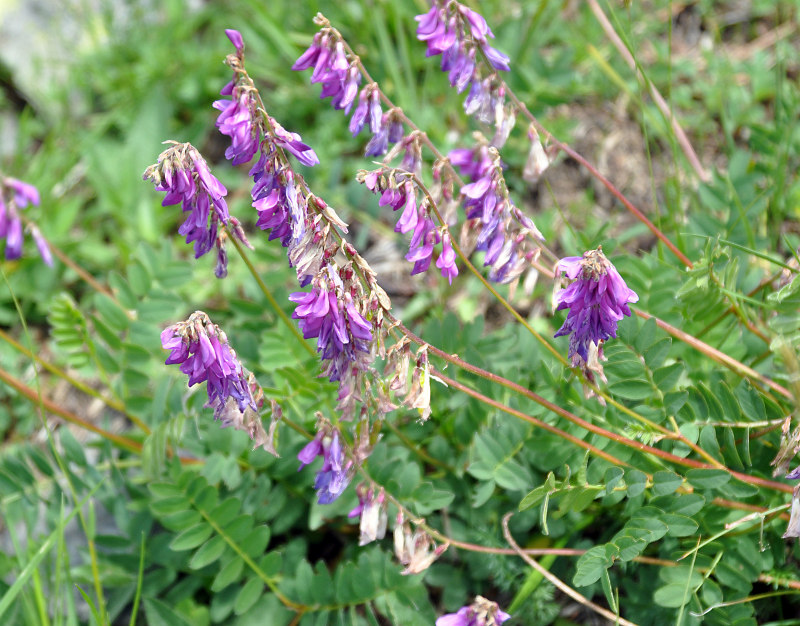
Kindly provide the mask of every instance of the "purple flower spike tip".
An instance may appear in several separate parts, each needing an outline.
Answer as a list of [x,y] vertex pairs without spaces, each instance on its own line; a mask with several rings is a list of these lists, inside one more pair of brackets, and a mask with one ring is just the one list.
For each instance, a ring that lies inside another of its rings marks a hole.
[[601,348],[603,342],[617,336],[617,324],[623,317],[632,315],[627,304],[638,302],[638,295],[628,287],[613,265],[599,249],[586,252],[582,257],[568,257],[558,262],[556,269],[557,274],[564,272],[568,278],[575,281],[557,293],[557,310],[570,309],[567,318],[555,336],[570,335],[569,355],[577,366],[589,363],[591,354]]
[[240,32],[234,29],[226,29],[225,33],[231,42],[235,47],[239,56],[243,55],[244,45],[242,36]]

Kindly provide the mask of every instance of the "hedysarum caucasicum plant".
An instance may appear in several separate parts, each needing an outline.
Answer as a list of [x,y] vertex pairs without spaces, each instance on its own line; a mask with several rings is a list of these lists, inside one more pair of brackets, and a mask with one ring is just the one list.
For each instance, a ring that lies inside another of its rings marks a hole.
[[[400,404],[416,410],[422,423],[431,415],[431,381],[447,378],[429,359],[429,352],[459,366],[460,358],[413,339],[419,347],[415,355],[410,348],[413,334],[389,314],[389,303],[369,265],[343,237],[348,227],[322,199],[312,194],[294,161],[310,168],[320,162],[315,152],[297,133],[288,131],[267,114],[261,95],[244,68],[244,42],[237,30],[226,32],[236,50],[226,58],[235,75],[215,104],[218,130],[231,140],[225,155],[232,165],[250,164],[252,206],[256,211],[256,225],[281,243],[303,291],[291,292],[292,315],[304,339],[314,339],[323,377],[338,384],[337,403],[329,419],[318,412],[314,434],[298,453],[299,469],[321,461],[314,480],[318,504],[331,504],[343,496],[359,471],[367,479],[355,489],[359,504],[349,514],[359,518],[360,546],[384,537],[391,505],[398,510],[394,532],[396,555],[408,575],[424,571],[449,547],[447,537],[431,529],[421,517],[413,517],[386,488],[371,479],[362,465],[379,439],[380,421]],[[335,29],[320,15],[316,22],[323,27],[292,69],[312,69],[311,82],[322,84],[321,98],[330,98],[333,107],[351,115],[349,129],[356,136],[368,125],[372,135],[365,154],[385,157],[379,169],[359,172],[358,178],[397,216],[395,231],[411,236],[406,260],[414,264],[410,274],[424,273],[434,261],[450,284],[458,274],[456,249],[481,252],[491,281],[511,284],[525,272],[535,273],[543,250],[552,256],[534,222],[515,206],[503,175],[507,166],[499,154],[520,110],[506,103],[506,88],[498,73],[510,70],[509,58],[488,44],[494,36],[483,16],[454,0],[433,3],[429,12],[417,17],[417,34],[432,56],[442,55],[441,67],[459,93],[468,90],[465,111],[496,126],[491,142],[480,136],[472,148],[456,148],[445,157],[435,151],[432,192],[421,182],[432,174],[423,170],[421,131],[387,99],[376,82],[361,85],[366,71]],[[565,257],[556,264],[556,310],[568,310],[566,320],[554,336],[570,336],[567,357],[591,385],[605,380],[602,365],[604,344],[617,336],[617,326],[638,299],[599,247],[579,257]],[[162,345],[172,351],[167,363],[181,363],[191,385],[207,380],[210,407],[222,422],[253,433],[256,428],[248,418],[260,405],[257,385],[238,360],[219,329],[198,314],[166,330]],[[182,155],[162,159],[171,165],[147,172],[159,188],[169,193],[164,203],[182,202],[195,217],[184,233],[197,250],[211,248],[217,222],[244,232],[227,214],[225,191],[193,148],[184,146]],[[438,619],[437,626],[493,626],[511,619],[498,605],[478,595],[473,603]],[[522,177],[535,182],[552,161],[532,122],[529,131],[530,148]],[[457,205],[464,207],[465,219],[457,246],[452,239]],[[799,533],[800,506],[794,496],[788,537]],[[447,471],[447,461],[427,456],[426,462],[441,463]],[[198,189],[208,206],[197,208]],[[401,167],[390,166],[403,153]],[[469,464],[471,471],[480,472],[480,464]],[[383,361],[382,377],[375,369]]]

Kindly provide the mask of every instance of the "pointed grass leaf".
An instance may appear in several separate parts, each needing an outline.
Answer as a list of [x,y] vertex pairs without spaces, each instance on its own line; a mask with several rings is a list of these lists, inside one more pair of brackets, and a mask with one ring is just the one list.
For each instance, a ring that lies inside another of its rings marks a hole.
[[151,626],[191,626],[191,623],[178,613],[166,603],[156,598],[144,598],[143,602],[147,619],[147,623]]

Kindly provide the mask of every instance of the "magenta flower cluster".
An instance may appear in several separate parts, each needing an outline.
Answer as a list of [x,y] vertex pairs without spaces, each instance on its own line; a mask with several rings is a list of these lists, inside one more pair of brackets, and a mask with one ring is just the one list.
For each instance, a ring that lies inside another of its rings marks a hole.
[[333,382],[339,381],[347,375],[350,368],[364,370],[371,359],[372,326],[357,310],[349,293],[339,294],[342,288],[340,280],[330,268],[327,273],[323,272],[314,282],[311,292],[295,292],[288,298],[297,305],[292,317],[297,320],[305,338],[317,338],[317,350],[322,360],[327,362],[323,373]]
[[567,287],[557,293],[557,310],[570,309],[565,321],[554,337],[570,335],[569,355],[574,361],[577,356],[585,363],[590,360],[590,351],[592,342],[598,349],[607,339],[616,337],[618,323],[623,317],[632,315],[627,304],[638,302],[638,295],[628,287],[614,266],[599,249],[585,252],[582,257],[567,257],[559,261],[556,268],[556,273],[564,272],[567,278],[574,281]]
[[227,191],[223,184],[211,174],[205,161],[191,144],[174,144],[160,155],[157,163],[147,168],[142,178],[153,181],[156,190],[167,192],[161,206],[180,204],[187,218],[177,231],[186,237],[186,242],[194,244],[195,258],[199,258],[216,246],[219,255],[215,273],[219,279],[227,275],[227,256],[224,245],[224,239],[218,228],[220,223],[229,226],[231,232],[245,244],[249,244],[238,221],[230,216],[225,198]]
[[208,406],[214,407],[215,419],[221,419],[228,399],[233,398],[242,414],[247,407],[257,410],[256,403],[251,392],[246,374],[234,351],[229,346],[226,335],[201,311],[197,311],[186,321],[167,327],[161,334],[162,347],[171,352],[165,364],[180,364],[180,370],[189,377],[188,383],[189,387],[203,382],[207,383]]
[[[0,239],[5,239],[5,259],[14,260],[21,257],[24,237],[22,220],[19,211],[24,209],[29,205],[39,206],[40,202],[40,196],[38,190],[32,185],[11,177],[0,178]],[[34,239],[38,250],[44,262],[49,266],[53,266],[53,259],[47,242],[34,224],[29,224],[29,231]]]
[[343,109],[348,115],[358,95],[358,101],[349,123],[349,129],[353,136],[357,136],[368,122],[372,136],[365,149],[365,156],[379,156],[385,154],[389,145],[396,143],[402,139],[404,134],[403,124],[390,113],[384,114],[380,102],[380,92],[376,85],[366,85],[359,93],[359,86],[362,78],[356,60],[350,61],[342,43],[329,29],[324,29],[316,34],[311,45],[292,66],[292,70],[301,71],[312,68],[311,83],[322,83],[321,98],[331,97],[334,109]]
[[329,504],[333,502],[344,492],[350,481],[352,464],[346,460],[338,430],[322,427],[318,431],[314,439],[304,446],[297,456],[300,463],[299,471],[312,462],[319,456],[323,456],[323,464],[316,474],[315,485],[318,495],[318,503],[323,504]]
[[510,225],[517,223],[523,230],[531,233],[538,239],[543,239],[533,222],[514,205],[508,195],[502,176],[500,160],[495,150],[483,145],[479,145],[472,149],[456,149],[450,152],[448,157],[452,165],[471,182],[461,187],[462,203],[468,219],[475,220],[480,224],[480,231],[477,236],[476,249],[485,252],[484,266],[490,267],[489,278],[496,282],[507,282],[516,277],[524,265],[525,253],[521,245],[525,239],[526,232],[514,232]]
[[364,174],[363,179],[365,186],[373,192],[380,195],[379,206],[391,206],[394,211],[403,210],[395,226],[395,231],[405,234],[413,232],[408,253],[405,257],[408,261],[414,263],[411,273],[413,275],[426,271],[430,265],[435,247],[440,241],[443,247],[435,264],[451,284],[453,278],[457,276],[456,256],[447,229],[439,230],[423,206],[417,203],[415,186],[412,179],[408,178],[401,183],[397,183],[390,177],[381,176],[381,169]]
[[510,69],[508,56],[489,45],[488,38],[495,38],[486,21],[480,14],[457,2],[434,2],[427,13],[416,16],[418,23],[417,38],[427,45],[426,57],[442,55],[441,70],[447,72],[450,84],[460,93],[469,87],[469,93],[463,105],[468,115],[477,114],[480,120],[489,123],[494,119],[495,105],[502,100],[503,93],[496,91],[492,77],[481,77],[476,55],[480,49],[494,70],[506,71]]

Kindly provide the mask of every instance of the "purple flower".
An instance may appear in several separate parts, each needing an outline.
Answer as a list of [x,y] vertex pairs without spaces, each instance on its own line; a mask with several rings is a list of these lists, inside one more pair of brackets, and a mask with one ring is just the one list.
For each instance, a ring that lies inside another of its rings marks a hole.
[[[39,206],[40,202],[40,196],[38,190],[32,185],[11,177],[0,178],[0,238],[6,239],[5,252],[5,258],[9,260],[15,260],[21,257],[24,239],[23,224],[19,211],[25,209],[29,205]],[[53,266],[53,259],[47,244],[36,225],[29,221],[28,228],[32,235],[41,256],[45,263],[49,266]]]
[[332,98],[331,104],[336,109],[343,109],[346,115],[350,110],[362,78],[356,61],[349,61],[342,41],[336,40],[328,34],[319,32],[315,36],[311,46],[299,57],[292,67],[293,70],[300,71],[314,67],[310,82],[322,84],[321,98]]
[[475,249],[485,252],[484,266],[490,267],[489,278],[497,283],[510,282],[524,270],[529,255],[535,255],[538,250],[526,251],[523,245],[526,241],[525,234],[529,232],[539,239],[543,238],[531,220],[523,215],[511,200],[505,187],[499,155],[495,148],[479,145],[473,150],[458,149],[451,151],[449,157],[452,165],[472,181],[461,188],[462,203],[468,219],[473,220],[475,225],[479,225],[479,231],[475,240]]
[[234,351],[229,346],[225,334],[200,310],[190,316],[188,320],[166,328],[160,335],[163,348],[171,351],[166,364],[180,364],[180,370],[189,377],[188,386],[203,382],[207,383],[208,406],[213,407],[215,411],[215,419],[221,418],[229,398],[235,401],[240,413],[244,413],[247,408],[257,409],[246,374]]
[[236,30],[232,29],[226,29],[225,32],[227,36],[236,49],[239,57],[243,56],[244,45],[242,36],[240,32]]
[[235,165],[249,162],[257,151],[260,139],[260,130],[258,125],[253,123],[253,116],[257,115],[256,111],[257,107],[253,91],[245,87],[234,86],[231,99],[222,99],[214,102],[213,107],[221,111],[216,121],[216,125],[220,132],[231,138],[231,145],[225,150],[225,156]]
[[212,175],[204,159],[190,143],[173,145],[159,155],[158,163],[149,166],[142,177],[146,180],[151,180],[157,190],[166,192],[161,206],[181,204],[183,212],[188,215],[177,231],[186,238],[186,242],[194,244],[195,258],[199,258],[216,246],[218,261],[215,273],[219,278],[227,275],[227,255],[224,250],[226,235],[218,229],[220,223],[228,227],[228,231],[250,247],[238,220],[230,216],[225,199],[227,191],[223,184]]
[[318,456],[323,456],[323,465],[317,473],[315,479],[315,488],[318,493],[318,503],[323,504],[329,504],[335,501],[344,491],[350,482],[352,463],[346,460],[341,443],[339,431],[331,428],[328,424],[323,424],[314,439],[297,454],[300,461],[299,471],[312,462]]
[[472,605],[462,607],[458,612],[451,614],[444,615],[436,620],[436,626],[499,626],[512,617],[500,609],[497,604],[477,595]]
[[275,145],[266,140],[262,145],[260,158],[250,171],[254,184],[251,193],[253,200],[252,204],[259,214],[257,226],[263,230],[270,230],[269,240],[279,239],[284,247],[293,247],[303,238],[306,226],[306,201],[295,185],[293,171],[279,158]]
[[299,320],[299,325],[304,337],[317,339],[317,349],[323,361],[328,361],[324,373],[332,382],[340,381],[349,374],[351,369],[364,372],[371,361],[372,326],[356,308],[350,294],[339,295],[341,288],[341,281],[329,267],[327,272],[320,272],[310,292],[297,292],[290,295],[288,299],[297,305],[292,317]]
[[302,141],[301,136],[297,133],[286,131],[275,119],[269,118],[274,132],[273,143],[294,155],[302,164],[310,167],[319,163],[319,159],[313,149]]
[[617,325],[622,318],[631,314],[628,304],[638,302],[638,295],[628,287],[613,265],[599,249],[585,252],[583,257],[568,257],[560,260],[556,267],[556,273],[564,272],[568,279],[575,281],[557,293],[557,310],[570,309],[567,318],[554,337],[570,335],[569,354],[575,364],[580,365],[589,362],[592,343],[599,349],[607,339],[616,337]]
[[441,269],[442,275],[446,277],[451,285],[452,279],[458,275],[458,270],[455,261],[457,256],[452,247],[449,233],[446,230],[442,235],[442,251],[437,259],[436,266]]

